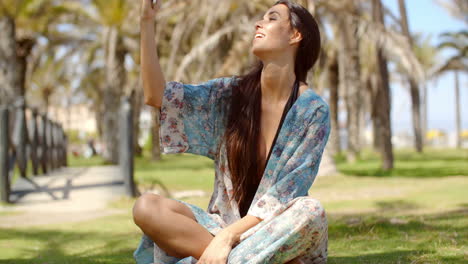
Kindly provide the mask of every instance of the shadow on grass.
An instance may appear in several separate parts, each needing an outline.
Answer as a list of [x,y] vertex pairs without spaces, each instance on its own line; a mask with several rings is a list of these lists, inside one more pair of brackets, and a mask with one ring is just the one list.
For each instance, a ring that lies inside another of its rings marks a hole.
[[450,176],[468,175],[467,170],[462,168],[452,167],[453,168],[443,166],[439,167],[424,168],[413,166],[415,167],[403,168],[395,168],[391,170],[387,171],[377,168],[340,168],[341,172],[348,175],[362,176],[383,177],[391,177],[393,176],[402,177],[433,178],[447,177]]
[[361,263],[373,263],[371,264],[380,263],[410,263],[410,257],[414,255],[421,254],[421,252],[413,250],[407,251],[393,251],[382,253],[369,254],[365,254],[357,256],[352,256],[330,257],[328,259],[328,263],[331,264]]
[[394,211],[413,210],[419,208],[420,206],[416,203],[404,200],[398,200],[396,201],[378,201],[376,202],[376,206],[382,211]]
[[[4,229],[0,229],[0,244],[5,245],[11,244],[10,250],[14,250],[15,255],[21,255],[21,258],[1,259],[9,255],[8,247],[3,247],[0,251],[0,263],[28,264],[35,263],[61,264],[66,263],[72,264],[77,263],[134,263],[132,255],[136,247],[137,236],[133,233],[118,233],[76,232],[57,230],[42,230]],[[19,249],[17,245],[22,245]],[[37,247],[38,243],[41,247]]]
[[[432,253],[428,251],[412,250],[407,251],[393,251],[382,253],[367,254],[358,256],[356,256],[328,257],[328,264],[352,264],[356,263],[363,264],[374,264],[378,263],[380,264],[411,263],[437,263],[435,262],[421,262],[415,261],[415,257],[427,254]],[[465,263],[462,256],[458,257],[442,257],[438,259],[444,263]]]
[[351,215],[329,214],[329,263],[464,263],[464,256],[460,253],[455,256],[447,252],[458,252],[459,246],[463,244],[468,234],[466,226],[466,221],[468,214],[468,209],[461,209],[448,212],[433,214],[400,217],[380,216],[373,214],[361,214]]
[[[466,223],[468,208],[459,210],[434,214],[401,217],[402,222],[391,222],[392,216],[375,216],[375,214],[366,214],[346,215],[332,214],[328,215],[329,223],[329,263],[459,263],[463,263],[464,258],[462,254],[451,256],[450,252],[455,252],[464,242],[468,234]],[[93,226],[97,231],[86,230],[80,231],[41,229],[0,229],[0,264],[12,263],[19,264],[39,263],[58,264],[67,263],[71,264],[80,263],[134,263],[132,256],[141,235],[137,232],[122,231],[107,226],[105,221],[102,230]],[[353,218],[358,221],[348,221]]]

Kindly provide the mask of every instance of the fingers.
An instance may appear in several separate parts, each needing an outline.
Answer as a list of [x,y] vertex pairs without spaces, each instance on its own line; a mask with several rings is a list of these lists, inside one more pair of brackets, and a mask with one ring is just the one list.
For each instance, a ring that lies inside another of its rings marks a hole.
[[[157,0],[157,1],[153,9],[156,11],[160,9],[162,4],[162,0]],[[149,0],[151,1],[153,0]]]
[[140,15],[141,19],[146,21],[151,20],[153,20],[155,17],[157,9],[161,2],[161,0],[158,0],[157,5],[155,6],[153,6],[153,0],[141,0],[141,6]]
[[145,10],[155,10],[159,9],[160,5],[161,5],[161,0],[157,0],[156,4],[153,4],[153,0],[142,0],[142,5]]
[[151,8],[152,6],[152,0],[141,0],[142,2],[142,6],[145,8]]

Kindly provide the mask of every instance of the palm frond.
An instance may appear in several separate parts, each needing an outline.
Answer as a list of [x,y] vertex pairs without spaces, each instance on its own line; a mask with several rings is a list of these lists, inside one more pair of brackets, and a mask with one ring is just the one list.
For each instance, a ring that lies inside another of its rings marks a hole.
[[183,58],[181,63],[176,72],[175,79],[178,80],[182,79],[184,76],[184,72],[188,65],[197,58],[201,56],[208,56],[209,52],[218,44],[222,37],[234,31],[235,28],[234,25],[229,25],[220,29],[208,38],[197,45],[186,55]]
[[406,37],[399,33],[393,30],[364,19],[358,19],[358,35],[364,38],[367,38],[376,44],[377,46],[382,48],[382,50],[387,58],[400,64],[402,69],[404,70],[406,74],[417,81],[422,82],[425,78],[424,69],[416,56]]

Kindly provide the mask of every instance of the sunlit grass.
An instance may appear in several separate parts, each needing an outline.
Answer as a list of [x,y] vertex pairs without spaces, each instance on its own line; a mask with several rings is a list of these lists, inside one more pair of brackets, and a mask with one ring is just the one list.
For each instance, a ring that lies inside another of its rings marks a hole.
[[422,177],[426,178],[433,177],[440,177],[462,175],[468,175],[468,149],[442,149],[426,148],[422,154],[409,149],[399,149],[394,152],[395,156],[394,169],[387,171],[381,170],[381,161],[377,153],[367,150],[363,151],[359,160],[354,164],[349,164],[345,162],[344,155],[337,155],[336,159],[339,170],[346,175],[387,177],[391,176],[408,177]]
[[172,191],[177,190],[197,190],[211,191],[213,189],[214,177],[214,161],[205,157],[185,153],[183,154],[178,154],[162,155],[162,159],[158,161],[153,161],[147,156],[136,159],[135,166],[135,180],[139,185],[147,187],[157,187],[162,185]]

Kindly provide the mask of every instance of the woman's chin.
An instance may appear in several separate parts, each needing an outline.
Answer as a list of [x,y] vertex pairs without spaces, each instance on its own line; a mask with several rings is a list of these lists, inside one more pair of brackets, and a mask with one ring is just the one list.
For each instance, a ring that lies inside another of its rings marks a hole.
[[251,53],[257,57],[258,59],[262,60],[268,52],[268,50],[265,50],[258,47],[253,46],[251,49]]

